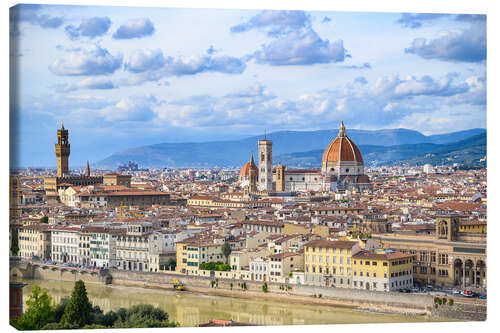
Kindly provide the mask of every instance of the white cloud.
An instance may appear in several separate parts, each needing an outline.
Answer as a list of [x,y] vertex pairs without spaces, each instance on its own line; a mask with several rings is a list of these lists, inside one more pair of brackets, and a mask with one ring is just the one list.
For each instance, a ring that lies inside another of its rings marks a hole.
[[111,74],[121,67],[122,63],[122,57],[121,52],[113,56],[107,49],[100,47],[97,43],[84,48],[76,48],[68,51],[69,54],[62,58],[57,59],[48,67],[55,75],[67,76],[96,75],[104,75]]

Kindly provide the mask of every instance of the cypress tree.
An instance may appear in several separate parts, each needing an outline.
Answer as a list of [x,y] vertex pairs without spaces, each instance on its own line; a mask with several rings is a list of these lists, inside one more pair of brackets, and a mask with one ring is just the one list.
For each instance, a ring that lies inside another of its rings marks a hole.
[[90,323],[90,318],[92,306],[88,298],[84,282],[80,280],[74,283],[75,285],[71,297],[64,311],[61,321],[67,324],[74,324],[80,327]]

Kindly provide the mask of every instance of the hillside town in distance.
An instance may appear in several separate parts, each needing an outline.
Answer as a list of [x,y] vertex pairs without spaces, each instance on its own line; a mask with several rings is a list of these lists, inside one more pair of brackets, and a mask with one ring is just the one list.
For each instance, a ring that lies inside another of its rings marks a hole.
[[459,297],[486,297],[486,272],[487,196],[486,169],[461,170],[456,166],[365,167],[361,153],[342,122],[323,154],[321,169],[295,169],[272,163],[272,142],[264,137],[256,143],[256,156],[249,154],[247,163],[237,168],[201,169],[141,169],[133,161],[114,170],[91,170],[88,161],[85,170],[70,169],[70,129],[58,128],[55,149],[58,170],[28,168],[10,172],[10,260],[91,271],[110,270],[140,271],[158,274],[175,274],[182,285],[182,276],[198,276],[213,279],[230,279],[236,283],[258,281],[262,283],[356,289],[387,292],[429,293],[438,291]]

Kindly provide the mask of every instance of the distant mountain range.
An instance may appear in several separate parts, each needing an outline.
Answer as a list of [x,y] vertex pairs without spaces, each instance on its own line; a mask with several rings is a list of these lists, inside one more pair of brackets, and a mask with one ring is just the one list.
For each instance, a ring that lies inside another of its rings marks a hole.
[[[484,166],[487,162],[483,159],[486,155],[486,132],[460,141],[444,144],[425,143],[388,146],[364,145],[358,145],[364,160],[365,166],[396,165],[422,165],[428,163],[435,165],[450,165],[457,163],[469,166]],[[321,165],[321,161],[324,149],[304,152],[299,152],[275,156],[272,161],[278,164],[282,164],[293,167],[317,167]]]
[[[143,167],[203,167],[226,166],[238,166],[248,162],[252,151],[257,159],[258,146],[256,142],[264,136],[253,136],[241,140],[225,141],[173,143],[166,143],[130,148],[116,153],[97,163],[97,167],[113,169],[129,161],[133,161]],[[390,163],[404,159],[414,158],[421,154],[433,153],[444,145],[451,144],[483,133],[485,138],[486,130],[478,128],[444,134],[426,136],[417,131],[404,129],[364,130],[347,129],[347,134],[360,148],[366,163]],[[288,166],[319,166],[321,162],[321,154],[326,147],[337,135],[338,129],[314,131],[281,131],[268,134],[266,138],[273,141],[273,162],[286,164]]]

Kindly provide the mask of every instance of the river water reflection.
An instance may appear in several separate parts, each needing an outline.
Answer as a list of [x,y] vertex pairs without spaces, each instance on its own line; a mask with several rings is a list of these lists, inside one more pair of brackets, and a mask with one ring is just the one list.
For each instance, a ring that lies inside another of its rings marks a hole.
[[[178,322],[182,326],[197,326],[201,323],[206,323],[210,318],[225,319],[260,325],[287,325],[326,324],[373,323],[396,322],[421,322],[435,320],[422,316],[414,317],[395,315],[368,313],[326,306],[290,304],[271,301],[242,299],[224,297],[210,296],[194,293],[121,286],[105,285],[86,283],[89,298],[94,305],[98,305],[103,311],[116,310],[121,307],[129,307],[136,304],[145,303],[161,308],[169,314],[169,319]],[[70,296],[74,284],[70,282],[43,280],[22,280],[29,285],[24,288],[23,298],[25,303],[32,289],[33,284],[37,284],[43,289],[58,303],[62,297]]]

